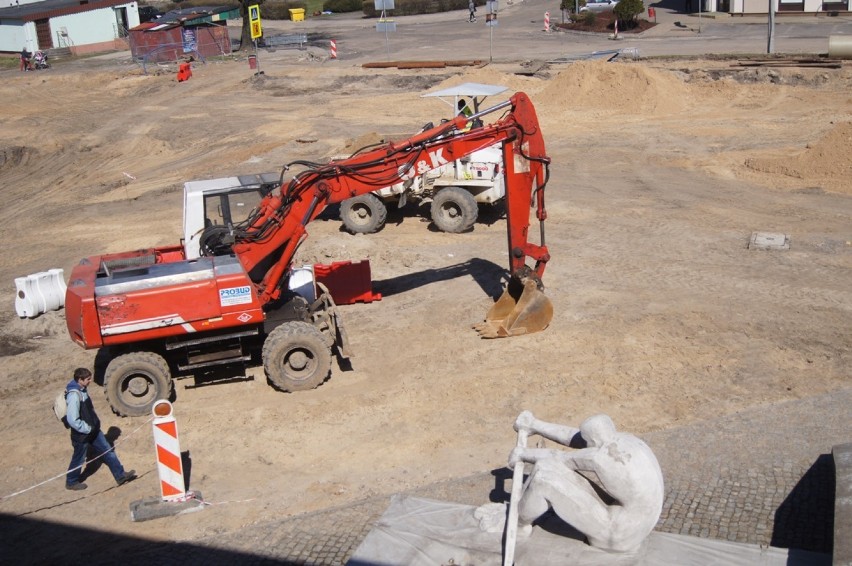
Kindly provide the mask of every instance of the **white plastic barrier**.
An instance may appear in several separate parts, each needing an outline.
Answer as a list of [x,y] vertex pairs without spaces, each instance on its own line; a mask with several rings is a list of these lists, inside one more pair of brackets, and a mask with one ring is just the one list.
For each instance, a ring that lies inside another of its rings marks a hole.
[[66,288],[63,269],[50,269],[50,270],[14,279],[17,288],[15,305],[18,316],[22,318],[34,318],[49,310],[56,310],[64,306]]

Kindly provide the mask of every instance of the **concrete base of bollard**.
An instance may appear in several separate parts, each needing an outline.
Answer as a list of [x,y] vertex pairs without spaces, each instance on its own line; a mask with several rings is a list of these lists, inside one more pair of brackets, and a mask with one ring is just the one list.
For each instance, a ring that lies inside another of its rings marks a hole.
[[185,501],[176,501],[178,502],[165,501],[158,497],[153,497],[135,501],[130,504],[131,519],[135,522],[139,522],[167,517],[192,512],[199,511],[204,508],[204,503],[200,492],[194,492],[194,497]]

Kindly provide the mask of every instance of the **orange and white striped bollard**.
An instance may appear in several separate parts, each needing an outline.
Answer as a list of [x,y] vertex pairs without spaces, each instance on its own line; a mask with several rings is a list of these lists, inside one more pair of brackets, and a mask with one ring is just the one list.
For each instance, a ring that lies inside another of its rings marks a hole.
[[337,57],[337,53],[336,44],[334,40],[330,40],[330,58],[332,59],[336,59]]
[[546,32],[550,32],[550,16],[549,11],[546,11],[544,15],[544,31]]
[[162,499],[166,501],[184,501],[187,496],[176,422],[173,414],[171,402],[165,400],[159,400],[153,406],[154,419],[153,424],[153,433],[157,457],[157,463]]

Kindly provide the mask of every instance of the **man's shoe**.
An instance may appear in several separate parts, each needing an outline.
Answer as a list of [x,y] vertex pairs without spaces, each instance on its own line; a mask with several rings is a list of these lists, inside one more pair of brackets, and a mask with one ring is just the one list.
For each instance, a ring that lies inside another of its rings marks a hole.
[[123,476],[119,479],[117,481],[118,486],[120,486],[131,481],[137,477],[135,471],[136,470],[131,470],[125,472]]
[[78,491],[87,489],[87,484],[86,484],[82,482],[77,482],[79,483],[71,484],[66,484],[66,488],[67,490]]

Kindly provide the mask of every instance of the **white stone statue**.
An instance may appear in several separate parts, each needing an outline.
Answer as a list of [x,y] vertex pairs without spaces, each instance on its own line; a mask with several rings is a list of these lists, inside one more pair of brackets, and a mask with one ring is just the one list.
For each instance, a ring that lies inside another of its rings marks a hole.
[[[550,509],[561,519],[586,536],[590,545],[607,551],[628,552],[637,549],[656,524],[661,513],[664,496],[663,476],[656,458],[645,443],[633,435],[617,431],[609,416],[601,414],[590,417],[581,424],[579,429],[538,420],[527,410],[518,416],[514,426],[515,430],[525,429],[530,435],[536,434],[568,447],[580,445],[577,449],[568,450],[516,447],[510,455],[508,463],[511,468],[519,461],[534,463],[533,469],[524,486],[518,509],[518,536],[528,536],[532,531],[532,523]],[[483,529],[493,531],[504,528],[506,511],[504,504],[489,504],[479,508],[475,513]],[[606,502],[580,472],[595,473],[600,486],[614,501]]]

